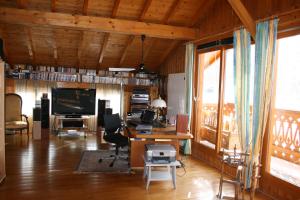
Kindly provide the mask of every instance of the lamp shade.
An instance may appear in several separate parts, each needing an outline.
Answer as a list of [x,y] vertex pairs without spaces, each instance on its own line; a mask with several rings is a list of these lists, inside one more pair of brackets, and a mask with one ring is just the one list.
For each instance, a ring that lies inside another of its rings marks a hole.
[[166,103],[163,99],[162,100],[160,96],[159,98],[152,101],[151,106],[157,108],[162,108],[167,107]]

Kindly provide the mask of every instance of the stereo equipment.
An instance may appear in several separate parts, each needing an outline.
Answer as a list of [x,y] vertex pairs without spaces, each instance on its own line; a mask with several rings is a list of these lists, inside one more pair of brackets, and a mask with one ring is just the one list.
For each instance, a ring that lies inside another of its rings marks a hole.
[[45,98],[41,98],[41,124],[42,128],[49,128],[49,106],[50,102],[49,104],[49,99]]

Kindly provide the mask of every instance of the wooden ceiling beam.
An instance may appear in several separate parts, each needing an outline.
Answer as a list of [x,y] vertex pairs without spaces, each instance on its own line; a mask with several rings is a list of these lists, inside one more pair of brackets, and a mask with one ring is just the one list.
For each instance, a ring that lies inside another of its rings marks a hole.
[[107,34],[105,34],[102,45],[99,56],[99,61],[98,59],[99,64],[101,64],[103,60],[105,50],[108,44],[109,39],[110,35],[108,32]]
[[17,0],[17,4],[18,8],[25,9],[26,9],[28,4],[28,0]]
[[198,30],[199,29],[176,26],[164,25],[160,24],[139,22],[130,20],[125,20],[90,16],[74,15],[62,13],[43,12],[39,11],[28,10],[0,7],[0,22],[6,23],[28,25],[37,25],[57,27],[62,27],[80,30],[85,30],[106,32],[115,33],[136,35],[140,35],[144,34],[151,37],[166,38],[170,39],[193,40],[197,38]]
[[121,57],[119,62],[119,66],[123,64],[121,63],[123,63],[129,48],[135,38],[135,36],[131,36],[133,35],[129,36],[128,40],[126,44]]
[[[162,22],[162,23],[167,24],[169,23],[170,18],[174,15],[180,4],[180,0],[174,0],[173,4],[172,5],[165,16]],[[165,52],[162,56],[160,61],[159,62],[159,66],[163,63],[170,53],[171,52],[177,47],[177,43],[178,42],[174,41],[173,42]]]
[[28,53],[30,57],[33,61],[34,63],[35,61],[35,51],[33,43],[31,29],[28,27],[24,27],[24,31],[26,36],[27,36],[27,41],[26,39],[27,43]]
[[255,39],[256,29],[256,24],[254,20],[244,5],[241,1],[242,0],[227,0],[229,4],[230,4],[232,8],[239,18],[244,25],[245,27],[250,33],[253,39]]
[[120,0],[116,0],[114,4],[114,6],[112,12],[111,18],[115,18],[117,14],[118,8],[119,10]]
[[51,0],[51,10],[52,12],[56,12],[56,0]]
[[180,6],[180,1],[182,0],[174,0],[174,1],[171,6],[167,13],[162,21],[164,25],[165,24],[168,24],[170,19],[175,13],[178,8],[179,4]]
[[[100,50],[98,62],[100,66],[101,62],[102,63],[105,51],[108,44],[109,39],[110,35],[110,33],[105,33],[102,45]],[[118,9],[120,4],[120,0],[116,0],[114,4],[111,16],[111,18],[115,18],[117,14]]]
[[146,0],[146,2],[144,4],[143,9],[139,17],[139,21],[144,21],[146,14],[152,2],[152,0]]
[[89,0],[84,0],[83,4],[82,13],[83,15],[87,15],[88,7]]
[[[129,36],[129,38],[125,46],[119,62],[119,66],[122,65],[123,61],[124,61],[129,48],[136,36]],[[152,0],[146,0],[146,2],[145,2],[141,13],[138,20],[142,22],[143,21],[144,21],[145,16],[152,2]]]
[[[81,64],[81,60],[83,48],[84,40],[84,31],[81,31],[80,34],[80,38],[78,43],[77,52],[77,63],[78,69],[80,68]],[[84,0],[82,8],[82,13],[83,15],[87,15],[88,7],[89,0]]]

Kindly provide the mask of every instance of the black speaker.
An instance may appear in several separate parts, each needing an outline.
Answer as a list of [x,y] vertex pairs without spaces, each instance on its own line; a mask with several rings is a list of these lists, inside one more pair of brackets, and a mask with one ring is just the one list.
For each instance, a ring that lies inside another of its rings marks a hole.
[[33,121],[41,121],[41,108],[39,107],[35,107],[37,108],[33,108]]
[[45,98],[41,98],[41,127],[44,128],[49,128],[49,99]]
[[112,115],[112,108],[106,108],[105,111],[105,115]]
[[106,102],[107,101],[103,100],[98,99],[98,106],[97,121],[98,127],[101,126],[103,127],[104,126],[104,122],[103,115],[105,114]]

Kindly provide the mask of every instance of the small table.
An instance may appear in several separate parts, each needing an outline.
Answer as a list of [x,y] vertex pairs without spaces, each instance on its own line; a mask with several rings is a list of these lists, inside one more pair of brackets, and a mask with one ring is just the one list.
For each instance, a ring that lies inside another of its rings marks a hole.
[[[173,162],[160,164],[157,163],[147,162],[145,160],[144,165],[144,178],[147,178],[146,189],[148,190],[150,182],[151,181],[165,181],[172,180],[174,189],[176,189],[176,167],[181,165],[178,160]],[[168,169],[166,170],[153,170],[153,167],[165,167]]]

